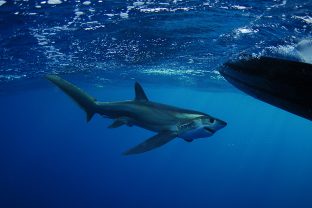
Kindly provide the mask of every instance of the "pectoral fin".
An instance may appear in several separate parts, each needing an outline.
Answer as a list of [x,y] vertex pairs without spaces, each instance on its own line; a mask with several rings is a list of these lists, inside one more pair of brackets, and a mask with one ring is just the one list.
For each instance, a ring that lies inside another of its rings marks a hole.
[[169,142],[178,136],[176,132],[166,131],[165,132],[161,132],[158,134],[148,139],[144,142],[130,149],[123,154],[126,155],[137,154],[142,153],[157,148]]

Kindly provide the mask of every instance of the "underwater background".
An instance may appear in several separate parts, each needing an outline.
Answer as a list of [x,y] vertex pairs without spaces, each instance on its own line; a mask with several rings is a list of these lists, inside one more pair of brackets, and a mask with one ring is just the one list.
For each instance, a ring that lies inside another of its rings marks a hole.
[[[281,207],[312,208],[312,122],[294,115],[250,97],[232,87],[218,72],[218,68],[227,61],[246,56],[271,56],[312,63],[312,2],[305,0],[248,0],[244,1],[224,0],[169,0],[122,1],[104,0],[89,1],[51,0],[0,0],[0,207],[196,207],[200,208],[237,207]],[[207,113],[226,121],[228,125],[212,137],[200,139],[190,143],[177,139],[158,149],[140,155],[122,156],[123,152],[155,134],[137,127],[130,128],[125,126],[115,129],[106,129],[112,121],[96,115],[88,124],[83,111],[62,92],[43,77],[48,74],[57,74],[80,87],[100,101],[130,100],[134,98],[134,82],[139,80],[150,100]]]

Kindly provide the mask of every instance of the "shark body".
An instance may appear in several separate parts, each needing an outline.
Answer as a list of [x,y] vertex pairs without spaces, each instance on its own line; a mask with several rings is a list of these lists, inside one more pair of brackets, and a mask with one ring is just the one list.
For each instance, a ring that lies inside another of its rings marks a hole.
[[144,142],[130,149],[124,153],[126,155],[142,153],[154,149],[163,145],[178,137],[190,142],[195,139],[212,136],[216,131],[226,126],[226,122],[201,112],[179,108],[176,107],[149,101],[143,89],[139,83],[135,83],[135,100],[116,102],[99,102],[97,101],[79,88],[65,80],[55,75],[48,75],[46,78],[56,85],[75,101],[87,114],[87,121],[90,121],[94,114],[99,114],[114,121],[108,128],[116,128],[123,125],[132,126],[137,126],[157,133],[156,135],[148,139]]

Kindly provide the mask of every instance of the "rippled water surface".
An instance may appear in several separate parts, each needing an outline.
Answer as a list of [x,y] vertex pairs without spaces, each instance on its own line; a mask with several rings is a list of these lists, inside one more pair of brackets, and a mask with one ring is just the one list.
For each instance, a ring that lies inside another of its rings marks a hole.
[[1,1],[0,12],[0,56],[1,60],[0,67],[1,74],[0,83],[9,82],[24,79],[38,78],[48,73],[73,74],[83,73],[100,83],[118,79],[140,78],[151,81],[155,78],[174,80],[193,85],[199,85],[204,82],[209,86],[209,81],[221,79],[216,69],[227,60],[238,57],[243,54],[285,56],[294,59],[302,59],[308,62],[312,59],[296,46],[303,41],[307,41],[304,46],[312,44],[309,39],[311,35],[312,17],[311,13],[312,5],[309,1],[288,1],[284,0],[264,1],[220,1],[216,0],[206,1],[184,1],[180,0],[166,1],[65,1],[61,0],[39,1],[12,1]]

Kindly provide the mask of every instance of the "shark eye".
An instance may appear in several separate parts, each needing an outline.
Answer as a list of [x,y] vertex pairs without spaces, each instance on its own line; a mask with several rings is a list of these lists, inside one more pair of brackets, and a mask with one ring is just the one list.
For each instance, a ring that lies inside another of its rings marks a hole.
[[211,118],[209,119],[210,123],[214,123],[215,119]]

